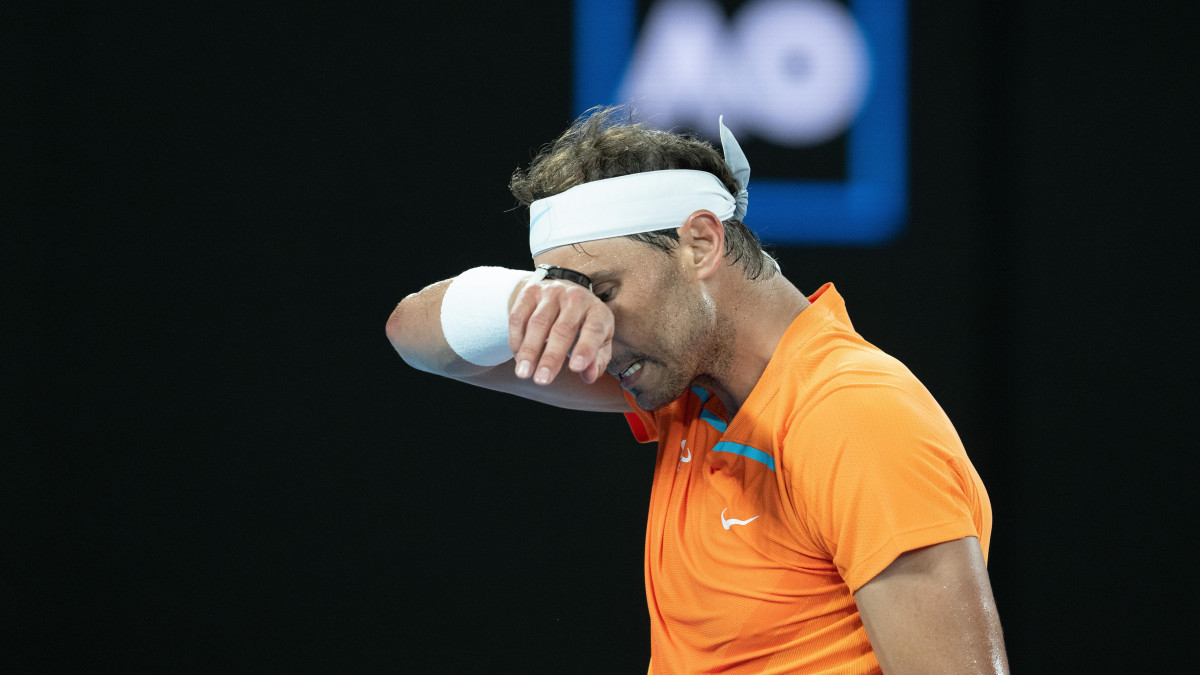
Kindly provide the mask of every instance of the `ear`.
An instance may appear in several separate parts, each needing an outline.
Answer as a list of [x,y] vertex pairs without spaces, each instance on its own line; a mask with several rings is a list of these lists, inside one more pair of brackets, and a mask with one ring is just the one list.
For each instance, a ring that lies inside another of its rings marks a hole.
[[720,220],[713,212],[706,210],[699,210],[692,213],[678,230],[681,260],[699,279],[708,279],[721,267],[725,255],[724,236],[724,226]]

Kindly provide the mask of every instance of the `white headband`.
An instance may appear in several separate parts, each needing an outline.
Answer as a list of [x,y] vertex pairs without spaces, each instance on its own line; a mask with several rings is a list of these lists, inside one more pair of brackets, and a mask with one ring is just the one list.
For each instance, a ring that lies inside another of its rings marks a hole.
[[743,220],[748,206],[747,188],[750,170],[748,161],[733,135],[723,123],[723,116],[719,124],[725,160],[733,172],[740,190],[735,198],[715,175],[704,171],[686,170],[667,170],[636,173],[581,184],[551,197],[534,201],[530,207],[530,249],[533,256],[559,246],[678,227],[696,210],[711,210],[722,222],[732,217]]

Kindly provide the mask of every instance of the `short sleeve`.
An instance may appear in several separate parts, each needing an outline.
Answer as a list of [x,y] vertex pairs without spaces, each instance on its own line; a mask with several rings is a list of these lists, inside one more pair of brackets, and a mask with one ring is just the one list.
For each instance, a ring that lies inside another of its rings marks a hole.
[[800,516],[818,546],[829,555],[853,593],[907,551],[968,536],[979,536],[979,495],[971,478],[973,471],[949,420],[936,405],[931,407],[900,387],[878,386],[846,387],[832,392],[788,427],[784,441],[790,476],[805,512]]

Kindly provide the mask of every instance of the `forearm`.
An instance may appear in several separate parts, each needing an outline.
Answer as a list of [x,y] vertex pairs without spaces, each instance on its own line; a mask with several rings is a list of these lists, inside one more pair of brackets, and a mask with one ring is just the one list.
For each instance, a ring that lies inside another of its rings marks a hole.
[[[542,281],[526,272],[496,268],[473,268],[453,279],[436,283],[403,299],[387,320],[386,334],[402,360],[418,370],[565,408],[599,411],[625,412],[630,410],[616,379],[602,376],[611,356],[612,314],[587,288],[568,281]],[[570,368],[577,377],[558,377],[568,353],[583,362]],[[522,356],[523,368],[513,363],[514,351]]]
[[[452,349],[443,332],[441,317],[442,303],[447,289],[454,280],[448,279],[433,284],[404,298],[395,309],[387,321],[386,332],[388,339],[401,358],[409,365],[422,371],[458,379],[477,375],[491,370],[494,366],[482,366],[468,362]],[[523,282],[517,284],[509,300],[509,304],[523,286]]]

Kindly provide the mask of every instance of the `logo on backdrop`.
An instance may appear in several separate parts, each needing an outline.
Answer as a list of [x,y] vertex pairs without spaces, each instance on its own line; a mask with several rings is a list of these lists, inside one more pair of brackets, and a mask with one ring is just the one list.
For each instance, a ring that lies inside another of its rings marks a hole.
[[906,10],[904,0],[854,0],[852,8],[833,0],[749,0],[729,12],[714,0],[661,0],[640,5],[636,0],[575,0],[575,112],[600,104],[633,103],[641,118],[661,128],[687,127],[717,143],[716,120],[721,113],[746,150],[753,170],[747,221],[765,241],[782,244],[881,244],[901,231],[907,211],[906,66]]

